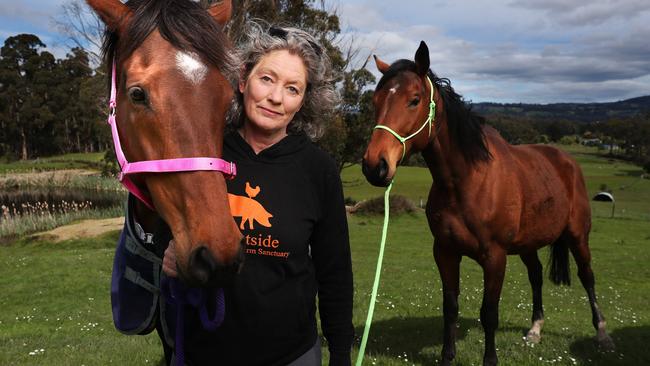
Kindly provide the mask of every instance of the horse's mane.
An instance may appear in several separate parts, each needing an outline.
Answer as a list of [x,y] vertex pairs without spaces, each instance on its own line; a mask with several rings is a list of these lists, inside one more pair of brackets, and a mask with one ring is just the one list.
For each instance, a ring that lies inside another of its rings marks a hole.
[[[484,132],[482,127],[485,123],[484,117],[478,115],[472,111],[470,106],[465,102],[461,95],[457,94],[452,87],[449,79],[445,78],[439,78],[430,68],[427,74],[442,97],[447,117],[447,123],[451,138],[458,147],[466,160],[471,164],[481,161],[487,161],[491,159],[491,155],[486,145]],[[416,65],[414,61],[402,59],[393,63],[379,81],[377,86],[377,90],[381,88],[386,82],[402,72],[407,71],[417,72]]]
[[127,57],[157,28],[163,38],[180,50],[195,52],[211,64],[217,67],[231,83],[236,82],[237,64],[230,43],[219,25],[199,4],[193,1],[159,0],[130,0],[125,3],[131,10],[133,15],[127,29],[122,32],[124,36],[120,39],[117,33],[107,29],[104,36],[103,52],[109,83],[113,58],[117,56],[117,62]]

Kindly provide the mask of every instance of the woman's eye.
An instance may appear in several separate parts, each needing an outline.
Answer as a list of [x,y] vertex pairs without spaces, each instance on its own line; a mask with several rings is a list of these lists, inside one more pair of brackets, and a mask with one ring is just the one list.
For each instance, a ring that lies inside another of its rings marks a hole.
[[145,104],[147,101],[147,97],[146,93],[142,88],[138,87],[133,87],[129,89],[128,94],[129,97],[132,102],[138,104]]
[[262,76],[260,79],[265,82],[270,82],[273,80],[268,76]]
[[412,99],[409,104],[409,107],[414,107],[418,105],[420,101],[420,99],[421,98],[417,97],[413,99]]
[[295,87],[291,86],[292,87],[288,87],[289,92],[293,95],[298,95],[300,91]]

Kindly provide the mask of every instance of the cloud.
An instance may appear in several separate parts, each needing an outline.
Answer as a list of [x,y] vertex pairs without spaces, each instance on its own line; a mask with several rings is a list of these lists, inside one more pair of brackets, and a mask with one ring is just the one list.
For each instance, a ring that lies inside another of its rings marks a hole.
[[49,29],[51,17],[57,13],[66,0],[47,0],[43,1],[27,0],[20,1],[4,0],[0,0],[0,17],[10,19],[15,22],[19,21],[27,28]]
[[650,10],[650,3],[646,0],[626,0],[622,1],[598,0],[585,1],[581,0],[555,0],[551,1],[545,0],[519,0],[513,2],[511,6],[534,10],[540,10],[554,20],[559,24],[575,26],[599,25],[618,18],[628,20],[641,17]]
[[[391,62],[399,58],[412,58],[420,39],[425,40],[429,47],[432,67],[440,76],[450,78],[459,92],[477,101],[510,101],[560,102],[568,100],[597,101],[617,100],[650,93],[647,82],[650,78],[650,44],[646,39],[650,31],[650,3],[646,1],[613,1],[601,0],[586,2],[582,0],[470,2],[466,0],[429,2],[419,1],[397,9],[386,0],[350,0],[341,9],[341,19],[346,36],[352,36],[362,49],[379,54],[383,61]],[[376,73],[374,65],[368,68]]]
[[[337,9],[341,18],[342,46],[352,42],[359,52],[355,65],[361,65],[370,54],[376,54],[388,63],[401,58],[412,59],[420,40],[425,40],[429,46],[432,69],[440,76],[450,78],[459,92],[476,101],[520,101],[555,102],[581,99],[585,101],[609,101],[650,94],[650,43],[647,39],[650,32],[650,2],[646,0],[496,0],[486,2],[463,0],[410,0],[401,7],[389,0],[326,0],[326,8]],[[61,4],[69,0],[0,0],[0,40],[12,35],[25,32],[37,34],[57,57],[64,57],[67,50],[64,38],[53,29],[51,18],[60,12]],[[379,76],[373,64],[368,69]]]
[[2,1],[0,4],[0,13],[4,17],[6,17],[28,21],[29,23],[36,24],[44,18],[49,17],[49,13],[41,7],[31,7],[28,3],[22,2],[14,2]]

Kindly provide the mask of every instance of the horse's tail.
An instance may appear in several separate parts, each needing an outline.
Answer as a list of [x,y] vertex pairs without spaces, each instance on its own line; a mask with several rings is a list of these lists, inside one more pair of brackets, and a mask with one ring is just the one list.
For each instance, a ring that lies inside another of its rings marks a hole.
[[549,260],[550,266],[549,278],[554,284],[559,285],[566,284],[564,285],[570,286],[569,256],[569,251],[568,244],[563,239],[559,239],[551,245],[551,252]]

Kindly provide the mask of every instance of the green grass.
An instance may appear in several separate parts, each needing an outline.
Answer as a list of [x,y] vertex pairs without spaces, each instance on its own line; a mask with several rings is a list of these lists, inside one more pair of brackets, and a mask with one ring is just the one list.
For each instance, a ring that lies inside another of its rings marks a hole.
[[[576,156],[583,166],[591,194],[597,191],[601,181],[615,188],[615,183],[634,182],[624,189],[613,189],[617,202],[617,216],[609,219],[609,206],[595,207],[591,243],[593,266],[600,306],[608,322],[608,328],[618,348],[614,353],[601,353],[592,339],[595,334],[585,293],[575,273],[576,265],[571,263],[572,287],[556,287],[546,280],[543,292],[546,319],[540,345],[526,345],[522,338],[530,325],[532,301],[525,268],[517,257],[510,257],[500,307],[500,327],[496,337],[500,365],[650,365],[650,309],[647,304],[650,287],[650,221],[650,184],[635,176],[640,169],[620,162],[611,162],[587,152]],[[0,365],[99,365],[114,364],[137,365],[160,362],[162,351],[156,334],[140,337],[124,336],[114,330],[111,319],[109,287],[113,253],[117,232],[99,238],[58,243],[20,241],[0,248]],[[441,283],[432,256],[432,239],[423,212],[391,218],[381,284],[366,355],[366,365],[431,365],[438,361],[442,343]],[[354,323],[358,339],[353,354],[354,360],[366,315],[375,269],[382,219],[378,216],[352,216],[349,221],[355,281]],[[458,335],[456,365],[481,365],[483,350],[483,331],[478,320],[482,293],[482,275],[479,265],[466,257],[461,265],[460,324]],[[428,191],[430,176],[426,169],[402,168],[393,192],[415,199]],[[357,167],[344,170],[345,196],[360,199],[382,195],[383,189],[368,188]],[[539,257],[545,264],[549,251],[543,248]]]
[[[79,240],[59,243],[19,241],[10,246],[0,247],[0,308],[0,365],[66,364],[87,365],[123,364],[134,365],[159,362],[162,357],[157,336],[131,337],[121,335],[113,328],[110,311],[109,285],[113,250],[117,232],[90,240]],[[579,364],[610,365],[640,365],[650,363],[650,354],[645,346],[650,337],[650,311],[646,306],[650,274],[649,263],[650,227],[645,221],[597,218],[594,222],[592,238],[593,267],[597,277],[597,293],[612,336],[618,347],[616,353],[600,353],[592,340],[593,332],[586,296],[573,272],[573,287],[557,287],[547,284],[544,288],[546,319],[542,343],[533,347],[525,344],[521,338],[529,325],[531,302],[530,291],[524,267],[517,257],[510,257],[502,299],[497,344],[502,365],[536,365],[540,360],[571,365],[570,356]],[[432,238],[424,222],[423,213],[396,217],[391,223],[379,295],[367,350],[366,362],[381,365],[428,365],[437,361],[441,348],[441,286],[431,253]],[[362,334],[377,256],[381,217],[359,217],[351,217],[350,226],[355,282],[354,323],[358,337]],[[478,320],[482,287],[482,276],[479,266],[469,259],[464,259],[461,270],[460,323],[457,361],[459,365],[479,364],[482,356],[483,333]],[[41,348],[44,352],[30,355]]]
[[0,162],[0,173],[7,173],[56,170],[61,169],[100,169],[101,162],[104,156],[102,151],[97,153],[77,153],[67,154],[22,161],[21,160],[9,163],[4,162]]
[[[650,311],[646,305],[649,289],[650,270],[647,265],[650,255],[646,248],[650,245],[650,226],[647,221],[596,218],[594,224],[591,245],[600,306],[608,320],[608,328],[618,348],[614,353],[600,353],[592,339],[595,334],[591,324],[591,315],[585,293],[575,273],[575,266],[572,262],[572,287],[556,287],[546,281],[543,291],[546,319],[541,343],[533,347],[525,343],[522,338],[530,325],[532,302],[526,270],[517,256],[510,257],[500,307],[500,328],[496,336],[500,365],[532,365],[551,363],[566,365],[577,364],[612,365],[640,365],[650,363],[650,354],[645,345],[650,339]],[[366,359],[379,365],[436,364],[442,347],[441,283],[432,257],[432,238],[422,213],[413,217],[406,215],[391,221],[379,295],[369,340]],[[484,335],[478,319],[482,295],[482,270],[472,259],[464,258],[461,266],[460,325],[458,336],[456,365],[480,364],[482,360]],[[356,290],[354,320],[358,336],[362,334],[374,272],[381,221],[379,217],[353,217],[350,222]],[[549,251],[543,248],[539,256],[545,264]]]
[[141,337],[129,337],[118,334],[112,325],[110,298],[110,279],[115,242],[118,234],[114,232],[94,239],[59,243],[21,241],[10,246],[0,247],[0,321],[0,365],[141,365],[158,362],[161,357],[161,350],[157,336]]
[[[390,194],[397,194],[405,196],[414,202],[419,205],[421,199],[426,203],[432,180],[430,173],[426,168],[414,167],[399,167],[398,173]],[[363,176],[360,165],[354,165],[343,170],[341,176],[343,183],[345,196],[358,201],[381,196],[383,196],[385,188],[370,186]]]
[[[601,157],[593,151],[574,153],[573,155],[580,164],[584,174],[588,191],[591,197],[600,191],[602,186],[606,186],[607,190],[611,191],[616,201],[615,217],[632,218],[639,218],[650,220],[650,179],[643,179],[643,168],[620,160]],[[611,204],[607,203],[592,202],[593,216],[609,217],[611,213]]]

